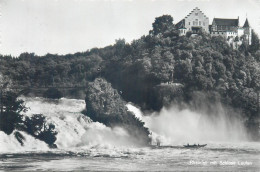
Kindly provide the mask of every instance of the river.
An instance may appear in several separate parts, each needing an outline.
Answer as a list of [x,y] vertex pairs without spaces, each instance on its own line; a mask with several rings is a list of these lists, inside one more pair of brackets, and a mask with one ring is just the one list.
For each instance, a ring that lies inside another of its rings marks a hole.
[[70,150],[57,150],[42,152],[38,152],[8,153],[0,155],[0,170],[9,171],[81,171],[85,170],[96,171],[245,171],[260,171],[260,148],[259,143],[248,142],[246,143],[209,143],[206,147],[197,149],[190,149],[179,146],[146,147],[140,148],[133,148],[100,147],[95,147]]

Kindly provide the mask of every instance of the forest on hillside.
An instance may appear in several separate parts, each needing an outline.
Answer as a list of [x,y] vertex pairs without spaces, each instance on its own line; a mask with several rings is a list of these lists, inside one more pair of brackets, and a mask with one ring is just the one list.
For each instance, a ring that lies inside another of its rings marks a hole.
[[[252,44],[248,46],[245,42],[237,49],[230,47],[224,38],[220,36],[212,36],[202,31],[196,35],[192,35],[189,31],[185,36],[179,36],[178,32],[173,23],[173,18],[168,15],[157,17],[152,25],[153,29],[146,35],[127,44],[124,39],[115,40],[115,44],[102,48],[94,48],[85,52],[64,55],[50,54],[43,56],[38,56],[33,53],[24,53],[16,58],[5,55],[0,55],[0,74],[11,79],[13,87],[23,89],[27,88],[26,94],[33,96],[47,90],[38,91],[37,87],[55,88],[59,91],[66,97],[85,98],[89,86],[97,78],[102,78],[109,82],[125,101],[130,101],[138,105],[145,110],[153,110],[158,111],[164,106],[169,106],[173,101],[177,104],[183,102],[188,104],[193,101],[195,96],[204,94],[203,101],[208,102],[220,102],[241,112],[245,117],[249,131],[259,140],[259,121],[257,93],[260,87],[260,47],[259,39],[256,33],[252,31]],[[73,87],[66,90],[57,87]]]

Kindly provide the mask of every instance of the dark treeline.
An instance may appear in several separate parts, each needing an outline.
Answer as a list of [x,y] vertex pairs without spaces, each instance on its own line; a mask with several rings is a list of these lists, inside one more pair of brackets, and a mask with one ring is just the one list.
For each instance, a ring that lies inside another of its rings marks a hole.
[[[196,35],[192,35],[188,32],[185,36],[179,36],[178,32],[173,23],[173,18],[168,15],[164,15],[155,19],[152,30],[146,35],[137,40],[133,40],[130,45],[123,39],[116,40],[116,44],[102,48],[94,48],[86,52],[63,55],[58,55],[48,54],[44,56],[38,56],[32,53],[23,53],[17,59],[10,56],[0,56],[0,72],[14,81],[14,85],[28,87],[42,87],[73,86],[77,87],[82,86],[87,86],[89,82],[93,82],[95,78],[102,77],[112,84],[113,88],[117,89],[124,100],[134,102],[144,109],[151,110],[160,110],[165,104],[166,106],[172,102],[183,102],[188,103],[193,100],[193,95],[197,92],[202,92],[208,95],[210,101],[216,100],[221,102],[226,105],[240,110],[246,117],[247,123],[250,127],[252,131],[256,131],[259,124],[255,121],[258,117],[257,92],[259,90],[260,78],[260,61],[259,38],[255,32],[252,33],[252,45],[247,45],[245,39],[239,49],[234,49],[221,36],[215,37],[203,32]],[[77,98],[76,90],[73,93]],[[63,93],[65,97],[69,93]]]

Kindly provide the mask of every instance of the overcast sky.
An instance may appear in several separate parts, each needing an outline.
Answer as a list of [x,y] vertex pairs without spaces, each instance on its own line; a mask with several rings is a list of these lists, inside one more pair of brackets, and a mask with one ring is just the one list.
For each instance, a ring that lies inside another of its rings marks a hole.
[[203,11],[205,15],[209,17],[211,24],[213,17],[224,18],[235,18],[240,17],[240,25],[243,25],[247,14],[250,25],[260,34],[260,0],[0,0],[0,54],[17,56],[23,52],[33,52],[38,55],[44,55],[48,53],[57,54],[63,54],[81,52],[96,47],[103,47],[114,43],[117,38],[125,38],[128,43],[134,39],[138,39],[140,36],[145,35],[152,29],[152,24],[155,18],[164,14],[170,14],[174,19],[174,24],[182,19],[193,9],[197,7]]

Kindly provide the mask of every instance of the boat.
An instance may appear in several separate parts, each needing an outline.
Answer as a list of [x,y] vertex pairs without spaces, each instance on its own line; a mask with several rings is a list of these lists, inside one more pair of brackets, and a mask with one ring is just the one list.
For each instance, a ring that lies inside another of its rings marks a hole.
[[186,144],[188,145],[182,145],[186,148],[197,148],[204,147],[208,144],[204,144],[200,145],[201,144],[195,145],[197,144],[192,145]]

